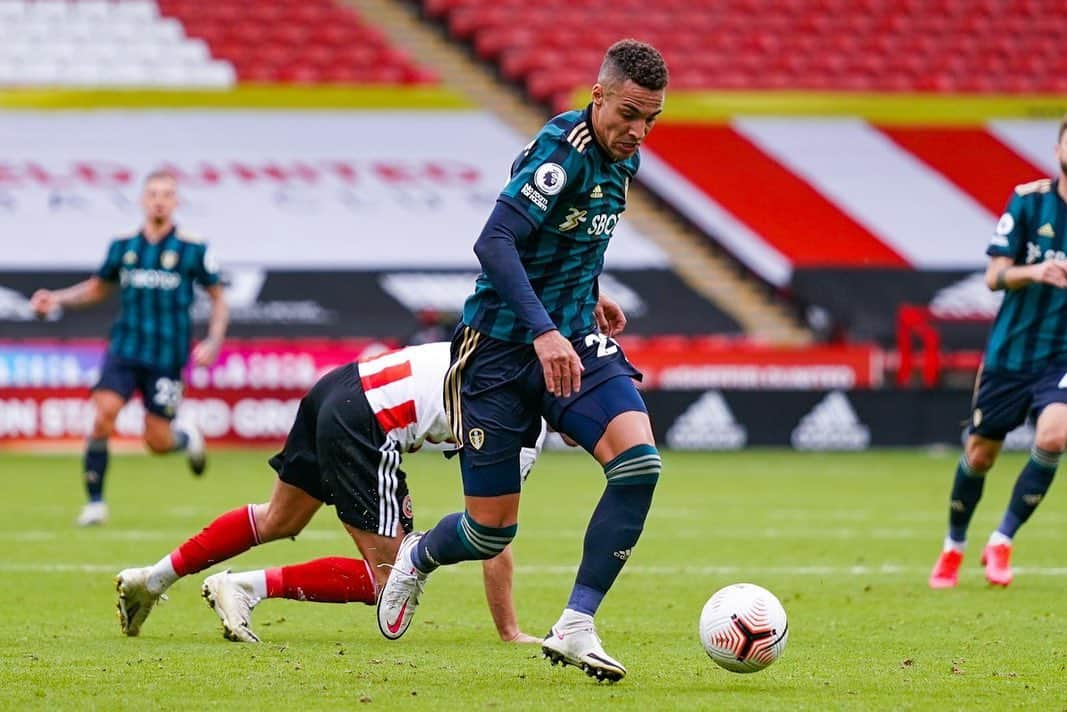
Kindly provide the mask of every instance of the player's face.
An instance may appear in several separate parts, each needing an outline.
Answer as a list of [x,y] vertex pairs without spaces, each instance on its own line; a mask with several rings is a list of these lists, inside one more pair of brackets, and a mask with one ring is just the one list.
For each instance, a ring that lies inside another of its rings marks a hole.
[[147,220],[152,222],[161,223],[169,222],[177,206],[177,187],[175,181],[169,178],[154,178],[146,183],[142,197],[142,206]]
[[650,131],[663,108],[665,91],[647,89],[628,79],[624,82],[607,85],[598,83],[593,87],[592,94],[594,109],[594,128],[597,138],[615,160],[623,160],[633,155]]

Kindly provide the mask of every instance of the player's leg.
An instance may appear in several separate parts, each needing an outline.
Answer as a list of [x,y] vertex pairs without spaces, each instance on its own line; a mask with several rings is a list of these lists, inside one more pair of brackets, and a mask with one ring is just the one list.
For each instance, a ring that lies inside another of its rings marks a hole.
[[152,369],[138,369],[138,386],[142,393],[145,408],[144,441],[150,451],[157,454],[185,452],[191,472],[196,476],[202,475],[206,467],[206,447],[204,438],[198,427],[190,420],[176,418],[183,392],[183,386],[179,375],[158,372]]
[[447,515],[425,534],[415,532],[405,537],[378,602],[379,630],[389,639],[397,639],[407,630],[417,607],[427,575],[440,566],[471,560],[487,560],[501,553],[516,535],[519,497],[521,488],[520,455],[525,434],[541,415],[531,407],[543,390],[542,376],[527,366],[534,357],[532,347],[489,339],[468,328],[462,328],[453,341],[453,364],[444,381],[445,402],[454,434],[462,445],[459,456],[465,497],[465,511]]
[[586,530],[582,558],[573,589],[564,612],[543,642],[543,652],[554,662],[576,665],[598,679],[619,680],[627,673],[625,667],[605,653],[596,634],[593,620],[601,602],[629,558],[641,535],[661,468],[661,463],[644,403],[629,375],[618,375],[584,392],[559,416],[559,430],[591,452],[603,468],[607,483]]
[[109,463],[109,439],[114,433],[117,416],[127,399],[121,393],[105,388],[98,388],[92,392],[91,398],[94,408],[94,418],[90,434],[87,439],[83,462],[84,483],[88,500],[77,519],[78,526],[91,526],[105,523],[109,514],[103,496],[104,483]]
[[1019,377],[983,372],[979,376],[965,448],[956,466],[950,498],[948,517],[949,526],[941,551],[928,579],[930,587],[937,589],[956,587],[958,578],[965,551],[968,528],[983,492],[986,475],[997,460],[1005,435],[1025,420],[1032,401],[1028,382]]
[[1063,375],[1062,369],[1051,369],[1035,386],[1034,409],[1038,414],[1035,425],[1035,436],[1029,457],[1016,480],[1008,506],[998,527],[992,534],[983,553],[987,581],[996,585],[1007,586],[1013,578],[1011,566],[1012,542],[1020,527],[1029,519],[1049,490],[1062,454],[1067,444],[1067,389],[1059,388]]
[[295,422],[280,453],[271,458],[270,463],[278,475],[269,501],[263,504],[242,506],[221,515],[152,566],[122,570],[116,577],[120,626],[125,635],[136,636],[151,609],[168,588],[181,577],[197,572],[237,555],[258,544],[298,534],[323,503],[332,501],[322,487],[314,439],[318,409],[317,386],[301,401]]

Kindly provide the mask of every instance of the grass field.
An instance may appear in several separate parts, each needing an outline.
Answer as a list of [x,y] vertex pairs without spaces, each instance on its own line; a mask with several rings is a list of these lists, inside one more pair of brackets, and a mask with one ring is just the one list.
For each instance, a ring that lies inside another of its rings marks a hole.
[[[114,455],[108,485],[113,520],[107,527],[80,531],[71,525],[81,501],[77,457],[0,454],[0,707],[7,709],[295,708],[493,709],[1067,709],[1067,614],[1062,603],[1067,574],[1067,494],[1054,490],[1016,542],[1017,581],[1007,590],[987,588],[977,562],[980,545],[998,520],[1021,458],[1007,455],[990,477],[959,590],[932,592],[924,583],[943,534],[947,494],[955,453],[885,452],[831,455],[758,452],[724,455],[670,453],[643,540],[597,617],[605,648],[627,665],[631,674],[618,685],[599,685],[572,668],[552,668],[533,647],[498,643],[482,598],[479,566],[469,563],[434,574],[412,628],[401,641],[387,642],[378,633],[371,608],[267,600],[256,609],[252,624],[265,643],[243,646],[223,641],[217,620],[198,595],[204,573],[179,582],[136,639],[121,638],[114,612],[113,574],[124,566],[152,563],[224,509],[266,497],[272,480],[263,452],[217,453],[204,481],[190,478],[181,459]],[[525,630],[540,635],[553,623],[568,595],[586,521],[603,481],[585,456],[549,453],[542,458],[528,485],[516,549],[516,601]],[[777,593],[790,615],[790,641],[782,660],[761,674],[742,676],[721,671],[706,658],[694,632],[701,607],[713,590],[736,581],[755,581]],[[323,510],[300,539],[266,545],[229,563],[236,570],[355,552],[328,509]],[[425,527],[461,503],[455,466],[430,454],[407,459],[418,523]]]

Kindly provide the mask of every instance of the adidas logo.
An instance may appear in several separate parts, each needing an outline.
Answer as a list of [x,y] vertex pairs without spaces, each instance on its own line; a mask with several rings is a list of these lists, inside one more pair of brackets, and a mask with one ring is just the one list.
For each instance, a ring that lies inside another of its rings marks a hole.
[[791,436],[792,445],[799,450],[862,450],[868,447],[870,440],[870,429],[861,423],[851,404],[843,393],[836,391],[829,394],[814,407],[812,411],[803,417]]
[[697,450],[736,450],[744,447],[747,442],[747,432],[744,426],[737,423],[724,398],[719,391],[708,391],[690,406],[669,428],[666,435],[667,442],[671,448]]
[[1050,223],[1044,223],[1037,231],[1038,236],[1042,237],[1046,237],[1050,238],[1055,237],[1055,231]]
[[623,561],[628,560],[632,554],[632,548],[625,549],[613,552],[613,556]]
[[597,184],[591,192],[589,197],[592,199],[603,199],[603,192],[600,184]]

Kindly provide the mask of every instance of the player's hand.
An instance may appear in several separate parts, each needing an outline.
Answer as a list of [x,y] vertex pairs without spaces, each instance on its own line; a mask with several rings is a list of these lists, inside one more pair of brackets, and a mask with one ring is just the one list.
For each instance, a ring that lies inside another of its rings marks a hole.
[[581,373],[584,369],[581,360],[571,344],[557,329],[544,333],[534,339],[533,345],[543,370],[547,390],[557,397],[567,397],[580,390]]
[[1059,288],[1067,288],[1067,261],[1059,260],[1048,260],[1032,265],[1035,273],[1032,277],[1033,281],[1038,283],[1047,284]]
[[542,639],[529,635],[520,631],[516,631],[515,633],[506,637],[502,636],[503,642],[518,644],[539,644],[543,642]]
[[194,363],[198,366],[206,367],[211,365],[217,360],[221,346],[218,341],[209,338],[197,344],[192,353]]
[[601,294],[594,310],[594,314],[599,330],[608,337],[613,337],[622,333],[627,323],[625,315],[619,304]]
[[29,303],[31,308],[37,317],[42,318],[46,318],[60,308],[60,303],[54,291],[43,289],[39,289],[32,295]]

